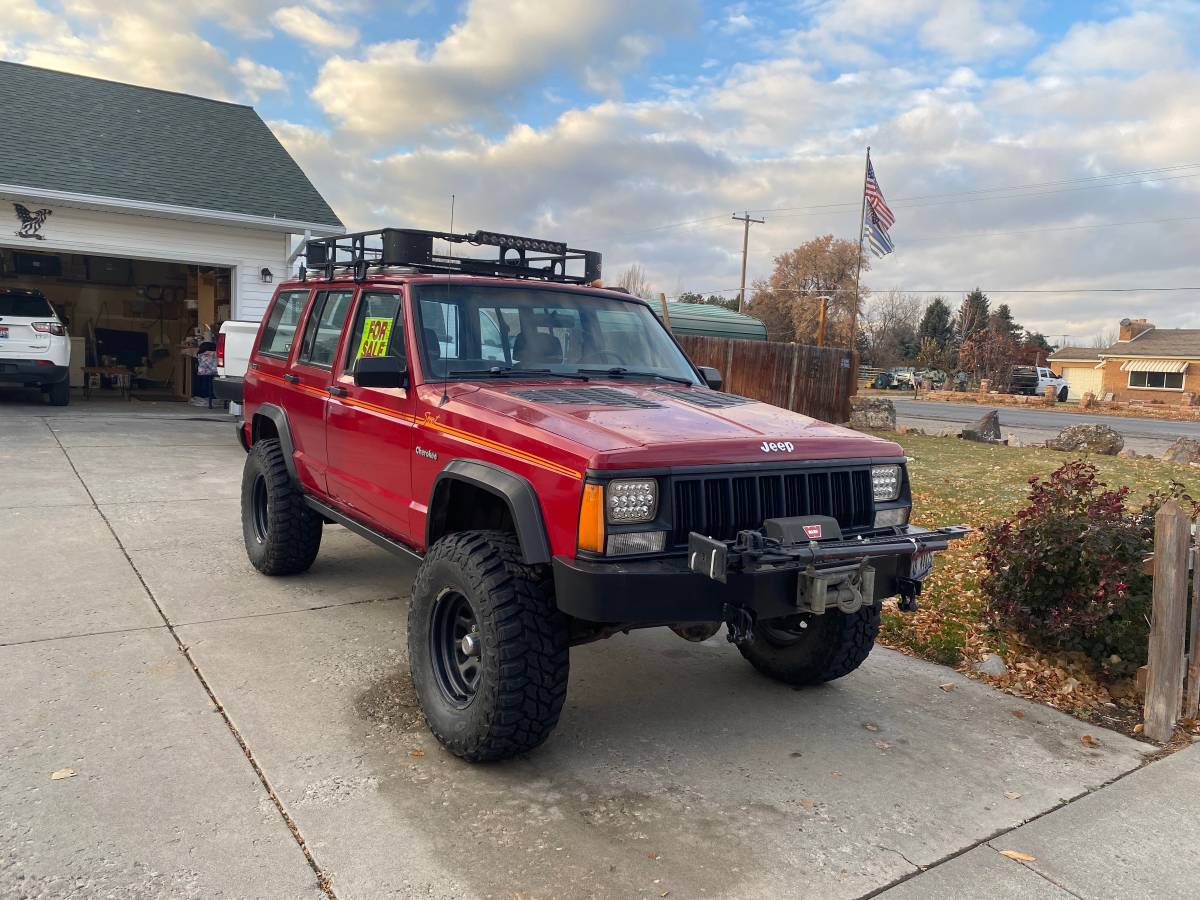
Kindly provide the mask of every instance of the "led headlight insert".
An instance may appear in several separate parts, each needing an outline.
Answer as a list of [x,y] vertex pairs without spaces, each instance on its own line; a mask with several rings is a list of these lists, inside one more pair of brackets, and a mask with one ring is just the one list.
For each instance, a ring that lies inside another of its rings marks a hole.
[[873,497],[876,502],[891,501],[898,499],[900,495],[902,479],[901,467],[897,465],[872,466]]
[[656,517],[658,487],[656,479],[631,479],[612,481],[607,485],[605,495],[606,499],[607,521],[611,524],[632,524],[652,521]]

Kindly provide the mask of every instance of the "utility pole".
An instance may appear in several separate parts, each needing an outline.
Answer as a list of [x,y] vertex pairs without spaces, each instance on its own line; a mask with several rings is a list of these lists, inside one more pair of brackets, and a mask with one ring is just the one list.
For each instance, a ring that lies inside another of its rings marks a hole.
[[825,342],[827,312],[828,304],[831,298],[827,296],[821,296],[817,298],[819,305],[819,312],[817,342],[817,347],[825,347]]
[[750,217],[747,210],[742,218],[734,214],[732,220],[742,221],[744,225],[744,233],[740,285],[738,307],[739,312],[745,312],[745,286],[747,266],[748,246],[749,228],[751,223],[763,224],[766,218],[756,219]]

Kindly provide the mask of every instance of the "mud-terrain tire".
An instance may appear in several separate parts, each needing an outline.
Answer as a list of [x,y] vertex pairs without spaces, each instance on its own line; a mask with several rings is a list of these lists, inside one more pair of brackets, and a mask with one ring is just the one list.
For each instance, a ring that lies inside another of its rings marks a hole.
[[[430,548],[414,580],[408,615],[408,649],[413,683],[422,711],[432,733],[451,752],[472,762],[504,760],[541,745],[556,725],[566,696],[569,670],[568,624],[547,589],[544,571],[525,564],[515,535],[494,531],[468,531],[447,535]],[[474,656],[464,652],[464,636],[475,635]]]
[[261,440],[252,445],[244,465],[241,492],[241,513],[245,546],[250,563],[263,574],[277,576],[298,574],[310,568],[317,555],[322,537],[323,521],[318,514],[305,505],[302,492],[293,484],[288,472],[283,451],[278,440]]
[[[785,620],[768,620],[755,623],[753,640],[738,644],[739,651],[756,669],[774,679],[792,685],[814,685],[837,679],[857,669],[871,652],[880,627],[880,607],[877,602],[851,614],[830,610],[821,615],[795,616]],[[801,621],[808,627],[799,628]]]
[[47,393],[49,404],[53,406],[65,406],[69,405],[70,399],[70,383],[68,378],[61,381],[50,385],[47,389]]

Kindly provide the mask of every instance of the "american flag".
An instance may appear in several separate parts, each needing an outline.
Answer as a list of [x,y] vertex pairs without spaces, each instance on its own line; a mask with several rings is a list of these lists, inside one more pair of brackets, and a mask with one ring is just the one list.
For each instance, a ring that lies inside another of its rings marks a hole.
[[890,229],[895,221],[894,215],[886,203],[876,178],[871,161],[868,158],[865,185],[865,193],[867,201],[876,216],[880,224],[885,231]]
[[882,257],[892,252],[896,248],[887,231],[882,224],[882,220],[872,208],[868,213],[865,234],[871,250],[878,257]]

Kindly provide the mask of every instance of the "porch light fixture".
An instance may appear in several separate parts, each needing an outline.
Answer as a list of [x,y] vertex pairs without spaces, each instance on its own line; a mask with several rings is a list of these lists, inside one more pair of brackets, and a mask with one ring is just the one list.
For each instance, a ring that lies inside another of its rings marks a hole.
[[265,267],[261,269],[260,276],[261,283],[272,283],[273,279],[273,273],[269,268]]

